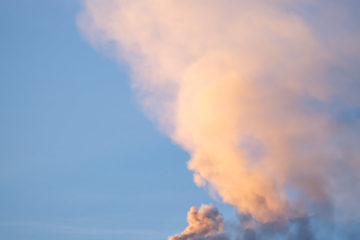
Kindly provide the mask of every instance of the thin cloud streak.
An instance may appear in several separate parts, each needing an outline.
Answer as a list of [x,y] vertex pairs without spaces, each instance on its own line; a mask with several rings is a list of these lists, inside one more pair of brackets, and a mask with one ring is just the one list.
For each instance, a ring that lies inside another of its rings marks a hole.
[[151,237],[163,237],[163,233],[156,231],[148,229],[132,229],[110,228],[102,228],[87,226],[76,226],[63,223],[56,222],[52,223],[48,222],[39,222],[31,221],[27,222],[7,221],[0,221],[0,227],[7,227],[26,228],[30,229],[35,232],[39,232],[44,233],[44,232],[68,235],[91,236],[103,237],[110,236],[128,236]]

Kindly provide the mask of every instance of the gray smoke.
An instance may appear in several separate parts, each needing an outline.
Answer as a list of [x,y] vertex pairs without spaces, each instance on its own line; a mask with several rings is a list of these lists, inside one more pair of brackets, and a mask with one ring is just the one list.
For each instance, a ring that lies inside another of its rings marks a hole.
[[202,205],[199,209],[192,207],[188,213],[187,218],[189,225],[182,233],[174,236],[169,237],[169,240],[230,240],[225,233],[223,218],[216,208],[212,205]]

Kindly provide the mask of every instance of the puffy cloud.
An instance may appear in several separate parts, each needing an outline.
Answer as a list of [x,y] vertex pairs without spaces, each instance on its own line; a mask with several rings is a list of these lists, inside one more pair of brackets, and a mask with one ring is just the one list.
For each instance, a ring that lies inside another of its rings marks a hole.
[[85,9],[79,19],[79,24],[92,43],[102,43],[110,47],[119,59],[130,64],[134,88],[142,102],[145,110],[173,140],[192,155],[187,167],[193,171],[196,184],[200,186],[208,185],[217,192],[223,201],[236,207],[239,213],[252,215],[260,223],[279,222],[310,215],[319,214],[327,218],[346,219],[358,217],[357,203],[360,195],[359,159],[360,107],[359,83],[360,75],[358,68],[360,61],[359,30],[354,18],[347,17],[348,0],[341,4],[334,1],[234,0],[84,0]]

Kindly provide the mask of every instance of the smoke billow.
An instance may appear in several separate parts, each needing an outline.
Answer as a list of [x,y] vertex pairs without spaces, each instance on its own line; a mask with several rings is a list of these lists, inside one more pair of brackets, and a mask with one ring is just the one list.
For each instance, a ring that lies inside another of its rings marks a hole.
[[[79,18],[79,25],[91,42],[104,44],[114,50],[120,60],[129,63],[132,73],[133,85],[147,113],[176,142],[192,155],[187,167],[194,172],[194,181],[199,186],[206,186],[216,192],[223,201],[236,207],[239,214],[249,215],[260,225],[272,223],[287,224],[302,217],[319,216],[327,221],[343,221],[358,219],[360,213],[357,204],[359,200],[360,108],[360,35],[357,14],[360,8],[356,1],[338,1],[239,0],[84,0],[85,9]],[[191,224],[182,235],[171,239],[209,239],[206,234],[216,234],[200,224],[200,238]],[[308,225],[315,226],[305,221],[293,225],[302,230]],[[255,239],[256,232],[248,228],[247,239]],[[202,214],[202,210],[191,209],[190,213]],[[211,218],[204,217],[210,223],[218,223]],[[292,239],[314,239],[310,237],[296,237]]]
[[225,240],[229,240],[224,231],[225,229],[224,223],[222,217],[214,206],[210,205],[202,205],[199,209],[192,207],[188,213],[188,217],[187,218],[189,225],[181,234],[170,237],[169,236],[169,240]]

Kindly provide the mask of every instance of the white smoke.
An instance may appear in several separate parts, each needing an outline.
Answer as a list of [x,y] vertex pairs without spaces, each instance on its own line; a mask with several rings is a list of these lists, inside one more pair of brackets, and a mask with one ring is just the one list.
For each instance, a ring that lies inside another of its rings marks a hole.
[[259,223],[282,222],[306,216],[320,215],[328,219],[355,219],[359,217],[357,206],[360,194],[359,156],[360,112],[360,62],[359,25],[350,6],[360,7],[349,1],[340,2],[332,1],[240,0],[84,0],[85,9],[79,19],[80,26],[91,42],[111,45],[118,58],[129,63],[132,69],[133,84],[147,113],[167,132],[172,139],[192,155],[187,167],[194,171],[194,182],[200,186],[208,185],[217,192],[223,201],[236,207],[240,214],[249,214]]

